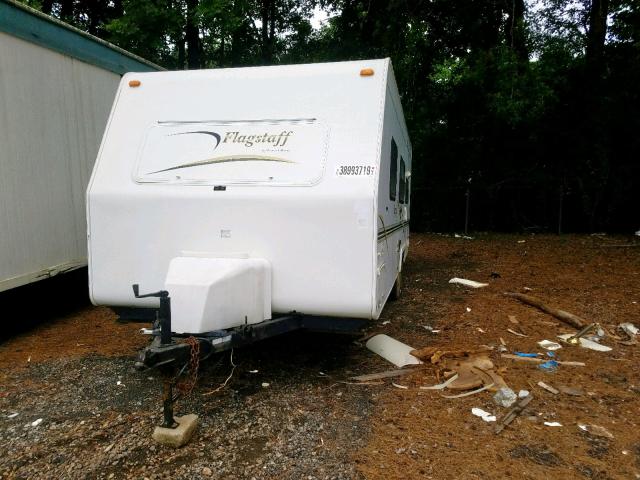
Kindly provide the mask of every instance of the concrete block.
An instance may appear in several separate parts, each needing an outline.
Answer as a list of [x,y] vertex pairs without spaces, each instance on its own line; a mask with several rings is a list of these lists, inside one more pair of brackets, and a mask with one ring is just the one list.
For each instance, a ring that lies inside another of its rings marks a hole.
[[157,426],[153,433],[153,439],[161,444],[172,447],[177,448],[187,444],[193,435],[197,426],[198,420],[198,416],[194,414],[190,414],[180,417],[174,417],[179,426],[174,429],[166,428]]

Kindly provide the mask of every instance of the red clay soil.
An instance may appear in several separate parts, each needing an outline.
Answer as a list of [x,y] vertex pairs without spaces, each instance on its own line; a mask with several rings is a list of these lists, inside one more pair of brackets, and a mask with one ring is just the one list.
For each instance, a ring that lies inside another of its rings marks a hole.
[[117,323],[115,314],[108,308],[85,307],[72,314],[57,318],[50,319],[33,330],[21,333],[0,344],[0,371],[5,373],[10,369],[27,367],[31,364],[49,361],[61,358],[83,357],[92,354],[107,356],[135,356],[136,351],[148,343],[148,337],[138,334],[139,329],[149,324],[125,323]]
[[[368,446],[354,455],[360,472],[368,479],[432,479],[574,478],[617,479],[640,478],[640,374],[637,367],[640,356],[640,345],[625,346],[608,337],[601,343],[614,347],[611,352],[598,352],[567,345],[557,352],[559,359],[585,362],[586,367],[562,366],[554,373],[546,373],[533,364],[502,359],[496,349],[502,337],[510,352],[545,352],[536,343],[542,339],[557,340],[556,335],[576,331],[548,315],[502,295],[504,291],[526,292],[552,305],[614,330],[620,322],[631,322],[640,327],[640,248],[602,246],[633,243],[634,239],[597,236],[529,236],[481,235],[472,240],[434,235],[413,235],[410,256],[407,264],[404,297],[386,308],[383,319],[392,322],[378,329],[417,348],[436,344],[446,349],[485,345],[495,347],[490,356],[497,368],[504,368],[503,378],[513,390],[528,389],[534,397],[524,412],[499,435],[494,434],[495,423],[487,423],[470,413],[477,406],[500,417],[508,410],[495,404],[489,391],[461,399],[444,399],[438,392],[419,390],[417,386],[437,383],[434,366],[427,366],[423,372],[393,380],[409,389],[398,389],[387,380],[380,393]],[[555,395],[536,386],[541,380],[555,387],[568,386],[583,390],[582,396]],[[447,283],[455,276],[491,284],[478,290]],[[614,438],[591,435],[579,429],[578,424],[593,424],[606,428]],[[516,336],[506,330],[515,326],[507,316],[515,316],[527,337]],[[544,426],[545,421],[562,423],[561,427]],[[431,335],[422,325],[442,330]],[[396,368],[382,361],[380,370]]]

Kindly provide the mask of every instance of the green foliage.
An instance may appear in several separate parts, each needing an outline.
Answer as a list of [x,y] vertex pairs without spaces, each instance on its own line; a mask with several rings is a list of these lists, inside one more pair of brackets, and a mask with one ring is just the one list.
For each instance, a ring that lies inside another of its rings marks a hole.
[[[32,6],[46,10],[96,34],[168,68],[181,69],[192,63],[202,68],[392,57],[414,149],[412,222],[414,228],[455,229],[463,225],[465,193],[471,193],[471,220],[476,228],[514,230],[636,230],[640,221],[634,207],[640,180],[640,33],[640,3],[633,0],[220,0],[26,0]],[[321,29],[313,29],[310,22],[317,7],[331,16]],[[197,32],[195,38],[187,34],[189,26]],[[606,36],[595,28],[604,25]]]

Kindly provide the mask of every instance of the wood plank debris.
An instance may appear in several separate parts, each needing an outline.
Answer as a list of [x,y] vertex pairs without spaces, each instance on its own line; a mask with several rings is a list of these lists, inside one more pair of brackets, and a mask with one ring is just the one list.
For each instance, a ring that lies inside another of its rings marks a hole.
[[551,307],[547,305],[537,298],[529,295],[511,292],[505,292],[504,295],[518,300],[524,303],[537,308],[542,311],[549,314],[575,328],[580,329],[589,323],[580,317],[566,311]]
[[495,433],[498,434],[518,416],[531,401],[533,399],[533,395],[529,394],[517,402],[504,416],[497,424],[495,428]]
[[537,384],[538,386],[551,393],[555,395],[559,394],[559,391],[551,386],[545,383],[546,382],[539,381]]

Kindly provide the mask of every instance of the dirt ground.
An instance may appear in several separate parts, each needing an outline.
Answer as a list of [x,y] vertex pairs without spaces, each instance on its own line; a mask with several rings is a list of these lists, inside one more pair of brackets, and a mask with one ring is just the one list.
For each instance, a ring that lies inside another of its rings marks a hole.
[[[160,419],[158,382],[154,371],[138,372],[132,368],[136,350],[147,340],[137,333],[140,324],[118,324],[110,310],[80,304],[46,318],[37,326],[11,336],[0,344],[0,478],[233,478],[350,479],[572,478],[617,479],[640,478],[640,374],[637,367],[640,345],[623,345],[608,337],[601,342],[614,348],[608,353],[567,346],[556,352],[560,360],[585,362],[585,367],[561,365],[555,373],[546,373],[533,364],[504,359],[497,350],[502,338],[509,352],[544,352],[536,343],[574,330],[550,316],[502,295],[506,291],[526,292],[613,331],[620,322],[640,323],[640,248],[612,246],[635,242],[631,238],[604,236],[479,235],[471,240],[449,236],[414,234],[406,267],[403,299],[388,304],[381,319],[364,334],[385,333],[415,347],[438,346],[447,349],[489,346],[491,358],[512,390],[528,389],[533,397],[525,411],[498,436],[493,426],[470,413],[477,406],[500,417],[508,410],[493,403],[491,391],[453,400],[417,387],[436,383],[435,368],[428,364],[412,375],[360,385],[348,379],[352,376],[396,368],[352,339],[327,335],[296,333],[234,351],[235,370],[225,389],[212,393],[232,372],[228,354],[203,365],[196,390],[177,405],[177,413],[198,413],[202,422],[192,442],[178,451],[155,445],[149,434]],[[579,396],[549,393],[536,385],[540,382],[582,390]],[[447,283],[454,276],[490,283],[488,287],[475,290]],[[579,423],[604,427],[614,438],[598,436],[580,430]],[[560,428],[543,425],[545,421],[560,422]],[[508,332],[509,328],[526,333],[526,338]]]

